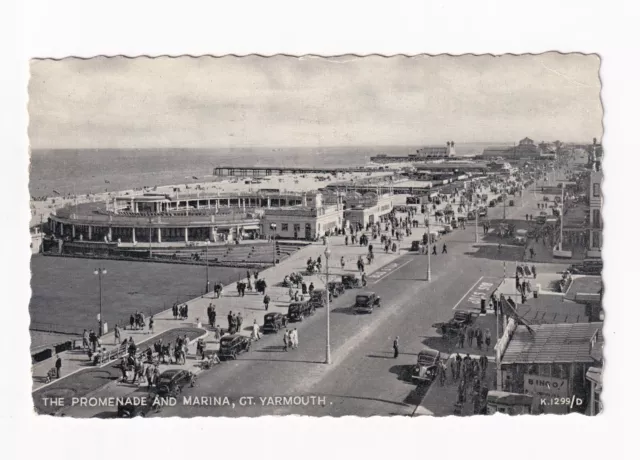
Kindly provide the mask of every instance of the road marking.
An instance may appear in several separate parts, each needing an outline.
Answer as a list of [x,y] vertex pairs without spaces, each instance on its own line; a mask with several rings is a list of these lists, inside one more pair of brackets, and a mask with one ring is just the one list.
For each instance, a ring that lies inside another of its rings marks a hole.
[[380,281],[393,273],[409,263],[412,260],[408,260],[401,264],[393,263],[389,264],[388,268],[384,267],[376,272],[372,275],[369,276],[378,279],[368,284],[374,284]]
[[481,276],[461,298],[452,309],[453,310],[455,310],[460,304],[464,299],[466,299],[469,294],[474,288],[484,277],[485,276]]

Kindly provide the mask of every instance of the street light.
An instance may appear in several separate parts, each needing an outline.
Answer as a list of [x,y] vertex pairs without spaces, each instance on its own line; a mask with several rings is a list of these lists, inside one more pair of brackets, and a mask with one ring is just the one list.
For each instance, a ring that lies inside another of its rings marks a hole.
[[431,281],[431,260],[430,256],[431,252],[431,242],[430,223],[429,214],[427,210],[427,214],[425,218],[425,223],[427,230],[427,243],[426,247],[427,251],[427,265],[428,263],[427,270],[427,281]]
[[208,249],[210,244],[210,240],[208,238],[205,243],[205,253],[206,273],[206,286],[205,295],[209,293],[210,291],[209,269],[208,258]]
[[326,280],[325,284],[326,294],[325,304],[326,310],[326,364],[331,364],[330,343],[330,318],[329,295],[329,262],[331,251],[328,245],[325,248],[324,253],[326,261]]
[[275,232],[277,228],[277,224],[275,223],[271,223],[270,226],[271,232],[272,230],[273,248],[273,264],[275,267],[276,263],[276,259],[275,240]]
[[98,276],[99,282],[99,312],[98,316],[99,326],[99,331],[98,336],[101,337],[103,332],[102,305],[102,275],[107,275],[107,270],[104,268],[96,268],[93,273]]

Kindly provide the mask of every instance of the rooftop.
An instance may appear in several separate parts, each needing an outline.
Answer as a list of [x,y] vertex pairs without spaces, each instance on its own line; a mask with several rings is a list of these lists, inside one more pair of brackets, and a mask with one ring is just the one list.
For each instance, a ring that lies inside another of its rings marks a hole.
[[[532,325],[533,334],[524,326],[518,326],[513,335],[501,360],[501,364],[539,364],[562,363],[593,363],[597,361],[592,356],[593,348],[600,348],[603,342],[601,330],[603,325],[602,321],[591,323]],[[598,330],[599,332],[596,337],[595,347],[592,346],[592,339]]]

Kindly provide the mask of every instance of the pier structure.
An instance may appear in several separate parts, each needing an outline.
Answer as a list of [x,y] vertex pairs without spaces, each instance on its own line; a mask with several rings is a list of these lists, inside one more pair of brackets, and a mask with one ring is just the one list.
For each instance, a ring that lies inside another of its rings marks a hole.
[[375,167],[356,167],[334,168],[311,168],[289,167],[255,167],[219,166],[214,169],[214,175],[221,176],[252,177],[261,177],[296,174],[327,174],[336,175],[339,173],[365,173],[379,170]]

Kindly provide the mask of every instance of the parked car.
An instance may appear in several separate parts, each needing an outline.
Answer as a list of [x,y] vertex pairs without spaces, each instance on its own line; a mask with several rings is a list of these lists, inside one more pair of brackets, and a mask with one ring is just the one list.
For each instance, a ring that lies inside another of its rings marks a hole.
[[333,297],[337,297],[341,295],[345,292],[345,288],[344,284],[340,281],[330,281],[329,284],[329,290]]
[[576,274],[600,275],[602,271],[603,267],[603,263],[602,259],[596,258],[592,258],[590,259],[586,259],[580,263],[571,265],[568,269],[569,273]]
[[424,383],[428,383],[433,381],[436,377],[438,373],[438,367],[440,360],[440,351],[429,348],[426,348],[418,353],[417,363],[412,372],[412,380]]
[[496,203],[496,201],[495,200],[491,200],[489,203],[489,207],[495,207]]
[[514,206],[515,204],[514,200],[510,200],[509,202],[509,206]]
[[184,386],[195,386],[195,374],[189,371],[181,369],[171,369],[164,372],[160,375],[156,384],[158,396],[175,396],[180,393],[181,393]]
[[[325,307],[327,298],[327,293],[325,289],[315,290],[311,293],[310,298],[308,302],[315,308],[320,308]],[[329,302],[332,302],[331,296],[329,296]]]
[[357,277],[353,274],[344,274],[346,275],[342,275],[342,283],[346,289],[358,288],[362,285],[361,279]]
[[289,305],[287,317],[290,322],[297,321],[303,321],[305,317],[312,316],[315,312],[315,307],[305,300],[301,302],[294,302]]
[[160,411],[160,405],[156,402],[155,398],[142,398],[143,404],[136,404],[132,403],[118,404],[116,416],[118,418],[126,418],[145,417],[150,413],[156,413]]
[[450,224],[452,228],[453,229],[457,229],[458,227],[458,221],[456,219],[452,219]]
[[418,251],[420,250],[420,246],[422,243],[422,241],[418,240],[413,240],[411,246],[410,250],[413,251]]
[[457,334],[461,328],[471,324],[475,321],[475,317],[474,313],[467,311],[456,311],[453,318],[446,322],[442,322],[436,323],[432,325],[437,331],[443,335],[450,335]]
[[236,359],[238,355],[244,352],[250,351],[251,345],[251,341],[249,337],[236,333],[237,334],[228,335],[221,337],[218,355],[220,359],[228,359],[226,358]]
[[485,207],[481,207],[478,211],[478,216],[481,217],[487,216],[487,209]]
[[265,315],[262,329],[263,333],[276,332],[283,328],[287,326],[288,320],[286,316],[280,313],[272,312]]
[[354,309],[354,314],[363,313],[367,313],[371,314],[375,307],[381,307],[381,301],[380,297],[373,292],[368,292],[363,292],[357,295],[355,300]]

